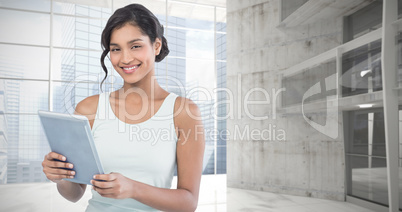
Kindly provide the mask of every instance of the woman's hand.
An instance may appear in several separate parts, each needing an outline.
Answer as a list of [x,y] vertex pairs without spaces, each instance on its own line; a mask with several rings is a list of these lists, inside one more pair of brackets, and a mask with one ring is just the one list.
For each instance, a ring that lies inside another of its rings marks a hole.
[[119,173],[115,173],[113,172],[109,174],[104,174],[96,175],[94,176],[94,180],[91,180],[91,184],[93,185],[93,189],[98,192],[101,196],[110,198],[119,199],[132,198],[132,194],[133,184],[134,181],[126,177]]
[[42,161],[43,171],[48,179],[56,183],[60,181],[64,178],[74,178],[75,172],[76,171],[70,170],[68,170],[73,168],[73,164],[65,162],[66,161],[66,157],[60,154],[53,152],[49,152],[44,158],[43,163]]

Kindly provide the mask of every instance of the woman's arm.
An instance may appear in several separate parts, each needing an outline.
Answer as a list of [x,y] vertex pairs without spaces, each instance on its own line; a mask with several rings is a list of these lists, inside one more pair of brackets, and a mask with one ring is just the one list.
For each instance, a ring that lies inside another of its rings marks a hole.
[[84,194],[86,189],[87,184],[80,184],[64,180],[62,180],[57,183],[57,188],[60,194],[66,199],[72,202],[76,202],[81,199],[81,198]]
[[[95,190],[102,196],[112,198],[132,198],[152,207],[164,211],[193,211],[197,208],[200,182],[201,178],[203,157],[205,145],[204,132],[200,112],[196,104],[189,100],[178,96],[175,106],[175,110],[178,114],[174,119],[175,124],[179,132],[178,136],[177,149],[178,184],[176,189],[169,189],[159,188],[142,183],[129,179],[118,173],[114,173],[101,175],[96,175],[96,180],[105,180],[105,182],[96,181],[92,181]],[[180,107],[183,103],[184,107]]]

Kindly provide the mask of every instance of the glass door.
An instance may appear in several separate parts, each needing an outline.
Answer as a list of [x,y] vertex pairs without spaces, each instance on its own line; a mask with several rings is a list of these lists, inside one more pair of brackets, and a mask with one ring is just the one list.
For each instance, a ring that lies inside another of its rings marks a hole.
[[346,162],[347,195],[368,201],[386,206],[388,205],[387,169],[386,158],[384,118],[383,109],[374,109],[372,110],[363,110],[347,112],[347,117],[345,127],[345,140]]

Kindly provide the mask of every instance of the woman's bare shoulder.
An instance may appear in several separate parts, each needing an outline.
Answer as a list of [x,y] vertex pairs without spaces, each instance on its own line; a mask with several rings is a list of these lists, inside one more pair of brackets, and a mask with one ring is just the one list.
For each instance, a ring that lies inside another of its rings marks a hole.
[[89,96],[78,103],[75,110],[75,114],[88,116],[88,120],[89,119],[93,118],[96,114],[99,98],[99,94],[97,95]]
[[175,103],[174,110],[174,114],[175,120],[179,121],[176,123],[185,123],[190,120],[196,121],[200,121],[202,119],[200,111],[196,103],[194,103],[191,99],[184,97],[178,96]]

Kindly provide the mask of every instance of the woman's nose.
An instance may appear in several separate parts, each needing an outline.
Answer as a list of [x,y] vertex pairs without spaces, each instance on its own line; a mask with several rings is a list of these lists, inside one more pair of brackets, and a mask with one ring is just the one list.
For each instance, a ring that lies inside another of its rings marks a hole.
[[125,51],[123,51],[123,53],[122,57],[121,62],[125,64],[129,64],[133,59],[133,58],[130,54],[129,52]]

